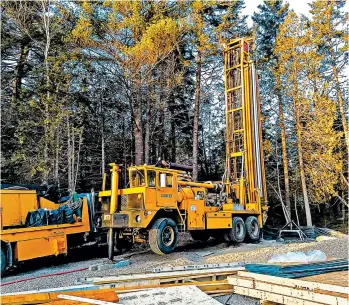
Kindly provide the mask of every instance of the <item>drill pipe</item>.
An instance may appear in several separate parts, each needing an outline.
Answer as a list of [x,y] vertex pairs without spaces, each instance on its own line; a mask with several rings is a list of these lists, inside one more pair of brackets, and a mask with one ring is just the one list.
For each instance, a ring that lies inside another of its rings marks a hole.
[[168,168],[179,170],[188,171],[186,172],[191,172],[193,171],[193,167],[191,166],[180,164],[175,163],[167,162],[163,160],[162,159],[161,164],[162,166]]

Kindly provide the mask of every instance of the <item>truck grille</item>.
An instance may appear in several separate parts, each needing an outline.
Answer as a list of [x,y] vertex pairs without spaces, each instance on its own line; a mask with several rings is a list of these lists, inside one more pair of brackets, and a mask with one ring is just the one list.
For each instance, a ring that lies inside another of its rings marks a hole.
[[127,208],[127,195],[121,195],[121,210],[123,210]]
[[132,209],[142,209],[143,207],[143,203],[144,197],[142,193],[134,193],[136,194],[121,195],[121,210]]

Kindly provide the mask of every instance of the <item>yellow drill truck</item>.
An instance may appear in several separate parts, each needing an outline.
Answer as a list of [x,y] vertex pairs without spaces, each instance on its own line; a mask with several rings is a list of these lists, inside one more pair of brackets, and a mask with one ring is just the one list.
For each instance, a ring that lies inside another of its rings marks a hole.
[[119,168],[117,164],[111,164],[111,186],[109,190],[104,189],[98,194],[102,212],[102,227],[108,228],[108,255],[111,260],[115,250],[126,248],[136,242],[148,242],[152,250],[158,254],[166,254],[172,252],[177,244],[178,232],[189,231],[193,239],[205,241],[210,237],[224,237],[226,241],[239,242],[246,240],[255,241],[259,239],[263,221],[263,213],[266,209],[266,193],[263,152],[262,148],[260,110],[258,96],[257,76],[249,54],[250,39],[237,39],[228,44],[224,52],[224,69],[226,112],[226,162],[225,171],[221,182],[209,183],[192,182],[188,166],[160,162],[159,166],[133,166],[128,169],[129,174],[130,188],[119,189]]

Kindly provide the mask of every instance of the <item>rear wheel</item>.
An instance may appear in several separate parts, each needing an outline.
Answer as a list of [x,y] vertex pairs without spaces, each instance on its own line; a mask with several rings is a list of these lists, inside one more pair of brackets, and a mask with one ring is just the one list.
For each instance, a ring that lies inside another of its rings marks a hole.
[[251,241],[258,241],[260,237],[260,226],[258,221],[256,217],[254,216],[248,216],[245,222],[246,228],[246,233],[247,233],[246,237]]
[[210,232],[207,230],[194,230],[190,231],[191,237],[194,239],[192,240],[206,242],[210,237]]
[[4,251],[4,247],[2,245],[1,250],[1,277],[4,273],[6,268],[7,262],[6,256]]
[[245,224],[242,218],[238,217],[233,217],[232,227],[229,231],[228,235],[231,242],[237,243],[241,243],[245,239],[246,233],[246,229]]
[[149,232],[149,244],[151,249],[154,253],[162,255],[167,254],[173,252],[177,244],[178,236],[178,229],[176,223],[172,219],[168,218],[160,218],[155,221],[152,227]]

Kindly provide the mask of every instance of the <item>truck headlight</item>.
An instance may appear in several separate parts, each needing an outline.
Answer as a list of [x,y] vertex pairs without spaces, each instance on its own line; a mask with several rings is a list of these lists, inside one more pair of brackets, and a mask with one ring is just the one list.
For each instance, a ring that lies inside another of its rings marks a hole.
[[141,222],[141,218],[140,215],[137,215],[135,218],[135,219],[137,223]]

